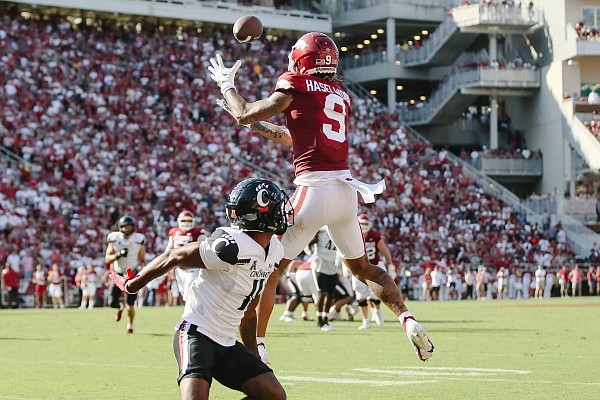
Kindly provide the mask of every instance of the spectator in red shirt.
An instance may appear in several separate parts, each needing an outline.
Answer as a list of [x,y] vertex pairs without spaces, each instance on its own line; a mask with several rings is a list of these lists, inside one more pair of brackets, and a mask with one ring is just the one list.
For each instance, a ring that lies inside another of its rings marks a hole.
[[8,301],[7,305],[11,308],[18,309],[18,300],[19,278],[19,274],[13,269],[11,265],[7,263],[2,273],[3,287],[8,295]]
[[594,266],[590,266],[587,272],[588,291],[588,295],[594,295],[596,292],[596,280],[597,272]]
[[560,286],[560,291],[561,297],[568,297],[568,288],[570,273],[568,266],[564,265],[556,274],[558,278]]
[[582,296],[582,283],[584,278],[584,274],[582,270],[581,270],[579,266],[575,266],[575,267],[569,274],[569,279],[571,283],[572,293],[572,297],[578,296]]

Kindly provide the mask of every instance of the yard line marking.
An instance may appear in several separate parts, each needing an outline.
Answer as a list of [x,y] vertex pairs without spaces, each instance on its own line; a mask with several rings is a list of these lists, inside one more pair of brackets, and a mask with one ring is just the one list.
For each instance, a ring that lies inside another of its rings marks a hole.
[[355,371],[380,374],[395,375],[424,376],[493,376],[499,374],[506,374],[525,375],[531,373],[531,371],[523,370],[493,369],[484,368],[446,367],[390,367],[388,368],[354,368],[353,370]]
[[429,383],[438,383],[438,380],[424,380],[408,382],[404,381],[377,380],[361,379],[331,378],[322,378],[306,376],[281,376],[277,375],[277,378],[281,381],[295,381],[314,382],[327,383],[350,384],[385,386],[394,386]]
[[[421,376],[415,376],[416,379],[412,381],[400,380],[378,380],[364,379],[331,377],[331,378],[324,377],[284,375],[277,375],[277,377],[282,383],[295,382],[315,382],[341,384],[371,385],[376,386],[393,386],[410,385],[428,383],[440,383],[446,381],[470,381],[493,382],[501,382],[527,384],[555,384],[558,382],[550,380],[518,379],[478,377],[468,375],[459,377],[445,376],[439,376],[439,379],[431,379],[421,380]],[[600,382],[569,382],[569,384],[592,386],[600,386]],[[373,369],[372,371],[379,373],[383,371]],[[428,377],[431,378],[436,378],[435,374]]]

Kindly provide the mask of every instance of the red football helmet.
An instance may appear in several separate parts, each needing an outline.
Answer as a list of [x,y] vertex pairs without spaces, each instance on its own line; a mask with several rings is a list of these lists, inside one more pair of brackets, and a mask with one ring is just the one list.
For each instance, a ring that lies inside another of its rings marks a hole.
[[187,232],[194,228],[194,216],[192,212],[188,210],[184,210],[178,215],[177,219],[178,225],[180,229],[186,232]]
[[289,54],[289,60],[288,71],[310,75],[317,73],[332,74],[336,73],[339,60],[339,52],[337,47],[333,40],[325,34],[317,32],[311,32],[302,36],[296,43]]
[[369,218],[366,214],[360,214],[358,217],[358,221],[360,225],[362,233],[367,233],[372,228],[372,224]]

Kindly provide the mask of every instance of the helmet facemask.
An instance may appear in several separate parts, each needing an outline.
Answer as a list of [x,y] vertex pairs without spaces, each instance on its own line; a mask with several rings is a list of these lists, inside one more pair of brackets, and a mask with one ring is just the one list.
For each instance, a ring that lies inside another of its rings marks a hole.
[[193,229],[195,225],[194,218],[193,214],[189,211],[187,210],[183,210],[179,215],[177,219],[179,229],[183,231],[187,232]]
[[294,215],[293,208],[288,197],[284,191],[280,189],[273,183],[263,179],[252,178],[244,181],[236,186],[228,197],[226,205],[226,213],[232,227],[245,231],[257,231],[274,233],[280,235],[284,233],[288,227],[293,225],[294,221]]
[[288,56],[288,71],[303,74],[311,75],[320,74],[328,76],[334,76],[337,71],[337,67],[339,63],[339,52],[333,40],[323,33],[314,32],[310,32],[301,37],[292,48]]
[[134,232],[135,228],[135,222],[133,218],[129,215],[124,215],[119,219],[118,224],[119,231],[124,235],[127,236],[131,235]]

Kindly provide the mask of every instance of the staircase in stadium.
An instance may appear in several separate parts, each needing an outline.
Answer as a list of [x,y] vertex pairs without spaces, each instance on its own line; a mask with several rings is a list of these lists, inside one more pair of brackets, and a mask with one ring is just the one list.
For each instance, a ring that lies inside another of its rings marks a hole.
[[446,124],[454,122],[461,114],[478,96],[493,94],[509,96],[529,96],[533,94],[532,90],[539,89],[541,82],[541,75],[538,69],[495,69],[487,67],[464,71],[459,71],[449,76],[446,80],[432,95],[427,103],[422,103],[418,107],[402,109],[401,114],[402,120],[410,126],[432,124]]
[[479,34],[516,33],[524,34],[529,33],[540,27],[538,14],[534,10],[530,14],[529,10],[516,7],[503,7],[481,6],[477,4],[452,9],[452,13],[442,22],[420,47],[402,51],[397,55],[403,66],[408,67],[427,65],[431,66],[440,65],[449,65],[472,44]]

